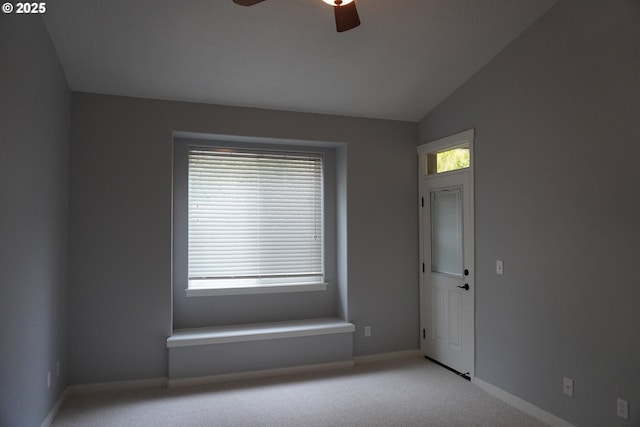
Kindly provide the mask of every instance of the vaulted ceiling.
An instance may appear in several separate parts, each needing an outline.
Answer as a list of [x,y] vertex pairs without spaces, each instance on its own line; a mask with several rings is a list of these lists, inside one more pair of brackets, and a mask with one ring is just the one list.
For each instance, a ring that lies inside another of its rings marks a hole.
[[268,0],[251,7],[238,6],[230,0],[58,0],[48,5],[45,21],[72,90],[108,94],[376,118],[418,121],[505,47],[557,1],[553,0],[355,0],[362,24],[351,31],[336,33],[332,7],[319,0]]

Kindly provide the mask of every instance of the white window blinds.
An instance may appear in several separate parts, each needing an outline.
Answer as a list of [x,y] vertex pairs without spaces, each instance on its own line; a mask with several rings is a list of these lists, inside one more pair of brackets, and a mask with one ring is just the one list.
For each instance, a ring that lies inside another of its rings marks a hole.
[[285,153],[248,151],[217,148],[189,147],[188,218],[189,223],[188,254],[189,288],[210,288],[223,286],[318,282],[323,281],[322,155],[313,153]]

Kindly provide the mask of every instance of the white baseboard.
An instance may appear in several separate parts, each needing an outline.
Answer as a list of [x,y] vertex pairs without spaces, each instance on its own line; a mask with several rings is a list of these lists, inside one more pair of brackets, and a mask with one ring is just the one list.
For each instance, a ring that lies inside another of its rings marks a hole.
[[68,394],[68,388],[66,388],[60,396],[56,403],[42,423],[40,427],[50,427],[64,401]]
[[135,380],[93,383],[69,386],[66,390],[71,394],[81,394],[106,391],[144,388],[159,387],[165,387],[167,383],[167,378],[156,378],[152,379]]
[[495,386],[481,380],[476,377],[472,379],[472,382],[495,397],[516,408],[553,427],[575,427],[575,426],[560,418],[552,414],[547,412],[536,406]]
[[266,378],[323,371],[338,369],[353,368],[354,362],[350,360],[348,361],[327,363],[281,368],[225,374],[221,374],[208,376],[173,379],[169,379],[167,383],[167,387],[180,387],[198,385],[246,380]]
[[416,350],[408,350],[385,353],[374,354],[354,357],[355,364],[371,363],[384,361],[408,359],[420,357],[423,355],[417,348]]

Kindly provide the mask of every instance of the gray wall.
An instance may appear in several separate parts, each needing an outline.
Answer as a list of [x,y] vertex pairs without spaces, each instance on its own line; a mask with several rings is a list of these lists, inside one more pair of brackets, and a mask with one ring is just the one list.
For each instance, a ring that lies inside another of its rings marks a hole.
[[[358,355],[418,348],[418,301],[415,150],[418,125],[411,123],[307,114],[74,93],[72,101],[72,118],[70,213],[70,383],[83,383],[167,376],[167,350],[165,341],[171,330],[171,245],[172,131],[344,143],[340,162],[346,162],[346,188],[339,189],[340,195],[348,195],[346,206],[337,206],[338,234],[347,226],[346,237],[339,242],[339,275],[348,286],[341,288],[337,313],[348,313],[348,320],[357,323],[353,352]],[[373,336],[365,339],[362,330],[365,325],[372,325]]]
[[[425,142],[473,127],[476,131],[476,364],[476,376],[579,426],[631,425],[615,415],[617,396],[629,400],[632,426],[640,420],[640,333],[640,291],[637,270],[640,247],[640,201],[638,197],[640,148],[637,124],[640,117],[640,3],[636,0],[562,0],[504,51],[420,122],[420,142]],[[572,399],[562,394],[562,376],[574,378],[575,395]],[[495,259],[504,259],[504,276],[495,275]]]
[[[2,291],[0,308],[0,426],[39,426],[65,388],[66,270],[68,168],[70,92],[41,17],[0,14],[0,21],[0,162],[0,284]],[[56,376],[56,362],[61,360],[62,376]],[[51,388],[47,389],[46,377],[50,370],[52,374]]]

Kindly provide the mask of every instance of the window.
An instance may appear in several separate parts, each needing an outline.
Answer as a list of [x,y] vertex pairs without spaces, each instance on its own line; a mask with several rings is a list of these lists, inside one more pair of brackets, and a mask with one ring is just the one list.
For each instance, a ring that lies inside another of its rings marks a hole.
[[427,174],[429,175],[436,174],[468,168],[470,167],[470,151],[468,145],[451,148],[441,151],[427,154]]
[[211,289],[318,284],[324,281],[323,242],[323,154],[304,152],[279,152],[273,151],[190,146],[188,150],[188,290]]
[[463,253],[463,228],[462,205],[462,187],[430,191],[431,239],[431,272],[462,276]]

